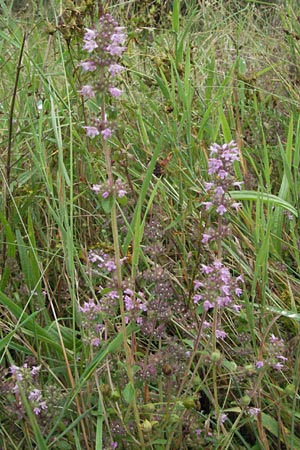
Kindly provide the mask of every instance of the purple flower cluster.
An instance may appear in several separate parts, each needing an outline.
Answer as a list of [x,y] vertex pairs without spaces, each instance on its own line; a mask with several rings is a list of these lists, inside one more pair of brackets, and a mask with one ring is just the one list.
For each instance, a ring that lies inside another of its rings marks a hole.
[[[244,281],[242,276],[232,277],[228,268],[219,260],[215,260],[211,265],[206,265],[202,264],[200,270],[203,277],[201,280],[194,280],[194,287],[195,293],[193,297],[194,303],[197,304],[202,303],[205,312],[215,308],[221,309],[224,308],[230,308],[235,311],[240,311],[241,306],[234,302],[234,298],[239,297],[242,293],[241,285]],[[215,329],[216,339],[224,340],[227,335],[224,330],[217,328]],[[212,328],[212,323],[204,320],[203,329],[208,329]]]
[[147,307],[143,292],[140,292],[136,295],[131,289],[127,288],[124,291],[123,299],[126,313],[125,318],[126,323],[129,323],[130,320],[134,321],[138,324],[143,324],[143,319],[140,314],[147,311]]
[[86,344],[89,344],[97,348],[100,344],[101,331],[103,327],[101,313],[101,309],[100,305],[96,303],[92,298],[88,302],[84,302],[83,306],[78,307],[81,314],[82,321],[81,325],[85,333],[83,340]]
[[283,340],[277,337],[273,334],[271,334],[268,342],[266,345],[265,354],[265,358],[260,358],[256,363],[256,368],[259,369],[265,367],[270,367],[278,371],[284,369],[285,362],[289,359],[283,355],[285,352],[285,345]]
[[91,263],[95,263],[98,268],[104,269],[108,272],[112,272],[116,270],[116,267],[115,258],[104,252],[102,250],[98,251],[90,250],[88,256],[88,258]]
[[[218,215],[222,216],[227,212],[229,208],[233,208],[237,210],[241,207],[240,203],[232,201],[229,195],[229,190],[236,187],[241,188],[243,182],[237,181],[235,180],[234,171],[234,162],[239,160],[239,152],[235,143],[232,140],[230,143],[221,145],[213,144],[210,148],[210,157],[208,161],[208,173],[212,179],[208,182],[204,182],[204,187],[211,197],[210,201],[202,202],[202,204],[207,211],[214,207]],[[208,232],[203,234],[202,242],[207,243],[216,238],[216,233],[212,230],[208,230]],[[218,234],[225,234],[225,229],[219,229]]]
[[[98,23],[94,29],[87,28],[83,38],[84,42],[83,50],[88,52],[90,56],[88,60],[79,63],[83,70],[87,72],[97,72],[97,76],[93,76],[90,83],[83,86],[78,92],[87,98],[94,98],[97,92],[103,94],[107,93],[116,99],[121,96],[123,91],[115,86],[115,79],[125,68],[117,62],[126,48],[124,45],[126,39],[125,28],[119,26],[117,21],[109,14],[106,14],[100,18]],[[113,131],[113,126],[109,123],[104,115],[101,120],[95,118],[94,124],[83,127],[86,131],[87,136],[93,138],[98,135],[101,134],[105,140],[111,138]]]
[[114,186],[112,187],[107,184],[109,183],[97,184],[92,185],[92,191],[96,194],[101,194],[102,198],[106,199],[107,198],[115,192],[117,197],[120,199],[121,198],[125,197],[127,193],[126,187],[122,180],[121,179],[117,179]]
[[10,366],[10,371],[13,377],[16,381],[13,388],[13,393],[17,394],[22,389],[30,403],[32,407],[34,414],[39,415],[42,410],[46,410],[48,408],[41,391],[37,385],[37,377],[40,372],[41,366],[35,366],[29,367],[27,363],[26,363],[21,367],[14,365]]
[[243,283],[243,277],[241,276],[234,279],[231,275],[229,270],[220,260],[216,260],[210,265],[201,264],[201,272],[204,277],[202,281],[196,280],[194,282],[194,288],[196,292],[193,298],[194,303],[198,304],[200,300],[203,302],[204,310],[207,311],[212,308],[219,307],[221,308],[226,307],[230,307],[238,312],[241,307],[233,302],[234,296],[240,297],[242,290],[239,284]]

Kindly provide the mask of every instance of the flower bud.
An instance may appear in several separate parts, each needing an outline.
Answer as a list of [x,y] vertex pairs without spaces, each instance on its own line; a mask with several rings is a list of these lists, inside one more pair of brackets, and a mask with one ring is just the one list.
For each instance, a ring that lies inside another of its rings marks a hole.
[[211,357],[211,361],[214,362],[218,362],[220,360],[221,356],[221,354],[219,350],[215,350],[217,351],[212,352]]
[[248,406],[250,404],[251,400],[251,399],[249,395],[246,395],[242,397],[240,401],[242,406]]
[[110,395],[111,391],[111,390],[109,386],[110,385],[104,384],[102,384],[100,388],[101,391],[104,396],[106,396]]
[[153,413],[155,410],[155,404],[151,403],[147,403],[143,408],[145,412],[149,413]]
[[143,433],[147,434],[151,432],[152,430],[152,425],[150,421],[146,419],[145,419],[140,426],[141,429]]
[[172,369],[171,365],[169,364],[164,364],[162,368],[162,370],[164,374],[164,375],[168,376],[171,375],[173,370]]
[[192,397],[188,397],[183,400],[183,404],[186,409],[190,409],[195,408],[195,399]]
[[295,394],[296,390],[296,386],[293,384],[287,384],[285,387],[285,393],[290,396],[293,396]]
[[179,422],[180,418],[177,414],[171,414],[170,417],[170,421],[172,424],[177,423]]

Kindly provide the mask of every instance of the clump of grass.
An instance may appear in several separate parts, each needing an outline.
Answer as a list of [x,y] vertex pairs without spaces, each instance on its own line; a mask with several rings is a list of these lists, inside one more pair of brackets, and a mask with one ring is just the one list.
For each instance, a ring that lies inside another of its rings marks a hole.
[[41,5],[42,14],[34,24],[28,11],[15,13],[13,6],[1,1],[0,31],[2,39],[1,119],[2,123],[1,274],[0,287],[1,319],[0,448],[79,449],[175,449],[300,448],[299,436],[299,237],[298,220],[299,122],[297,80],[288,68],[298,66],[297,7],[293,2],[193,2],[176,0],[168,2],[123,3],[70,2],[62,9],[55,5]]

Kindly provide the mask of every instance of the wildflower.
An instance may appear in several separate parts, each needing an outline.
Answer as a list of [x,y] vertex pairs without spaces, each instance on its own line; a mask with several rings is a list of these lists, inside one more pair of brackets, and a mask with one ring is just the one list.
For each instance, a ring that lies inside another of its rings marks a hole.
[[[90,72],[96,72],[99,68],[100,74],[93,75],[93,82],[82,87],[79,93],[89,98],[95,97],[95,93],[100,90],[102,95],[108,92],[117,99],[122,94],[122,90],[116,87],[111,86],[110,79],[121,73],[125,68],[118,63],[118,60],[126,49],[124,45],[126,38],[125,28],[120,26],[110,14],[105,14],[99,20],[93,29],[86,28],[83,40],[84,42],[83,49],[90,53],[90,58],[86,61],[79,63],[83,70]],[[112,126],[109,126],[106,119],[102,118],[97,127],[93,126],[89,126],[85,127],[88,136],[92,138],[101,133],[104,140],[109,139],[113,133]]]
[[219,421],[222,425],[228,418],[228,417],[226,413],[221,413],[219,417]]
[[201,242],[204,244],[210,243],[209,242],[213,237],[212,235],[207,233],[203,233]]
[[218,214],[222,216],[227,212],[229,206],[230,206],[237,210],[241,207],[241,204],[237,202],[232,202],[231,198],[228,195],[229,190],[233,187],[238,187],[240,190],[243,183],[235,180],[235,175],[233,165],[234,162],[239,160],[239,153],[236,145],[233,141],[228,144],[224,144],[221,146],[217,144],[213,144],[210,148],[210,157],[208,161],[208,174],[211,176],[212,180],[208,182],[203,182],[204,186],[207,191],[213,191],[211,201],[202,203],[206,210],[210,209],[214,205]]
[[223,205],[219,205],[216,210],[218,213],[218,214],[223,215],[227,210],[225,206]]
[[97,37],[97,33],[96,30],[87,28],[85,28],[86,31],[84,35],[84,41],[96,40],[94,39]]
[[84,302],[83,306],[79,306],[79,311],[81,314],[81,322],[82,328],[84,332],[83,341],[87,344],[94,346],[99,346],[100,342],[100,338],[99,334],[102,330],[101,315],[102,310],[100,304],[95,303],[94,299],[89,299],[89,302]]
[[193,297],[194,303],[196,303],[196,304],[203,298],[202,295],[199,294],[195,294]]
[[90,39],[92,40],[86,40],[84,46],[83,45],[83,50],[87,50],[89,53],[94,52],[92,51],[98,47],[98,45],[95,40]]
[[78,65],[82,67],[84,71],[91,71],[91,72],[96,70],[97,67],[95,62],[93,61],[83,61],[85,62],[80,62]]
[[264,361],[260,360],[256,362],[256,368],[259,369],[263,367],[264,365]]
[[114,43],[112,43],[106,47],[106,49],[111,56],[121,56],[122,54],[126,49],[126,47],[120,46]]
[[201,270],[203,277],[202,281],[196,280],[194,282],[194,290],[196,291],[200,290],[200,292],[195,292],[193,299],[196,304],[201,300],[203,300],[203,306],[205,311],[215,307],[223,308],[226,307],[231,307],[236,310],[240,309],[237,305],[233,304],[234,295],[240,296],[242,292],[240,285],[243,281],[242,276],[236,278],[232,277],[228,268],[224,266],[221,260],[216,260],[210,265],[201,264]]
[[85,126],[83,127],[86,131],[87,136],[93,138],[98,135],[99,135],[99,132],[97,128],[93,126]]
[[104,139],[106,140],[112,136],[112,130],[109,128],[105,128],[105,129],[101,131],[101,133]]
[[217,339],[221,339],[224,340],[226,338],[227,334],[225,331],[221,330],[216,330],[216,337]]
[[113,76],[120,74],[125,68],[121,65],[114,63],[115,64],[111,64],[108,68],[108,72]]
[[257,416],[259,414],[260,410],[260,408],[252,407],[251,406],[248,410],[248,414],[252,416]]
[[111,35],[111,41],[115,44],[122,44],[125,42],[126,38],[126,35],[127,34],[120,32],[125,30],[125,27],[116,27],[114,30],[118,32]]
[[117,195],[119,198],[123,198],[127,193],[125,188],[121,179],[117,179],[115,185],[115,187]]
[[38,389],[34,389],[34,390],[30,392],[28,396],[28,400],[33,401],[33,400],[38,401],[41,399],[41,391]]
[[84,85],[81,90],[80,90],[77,92],[84,96],[90,98],[95,97],[95,92],[94,94],[93,87],[90,85]]
[[91,188],[93,192],[96,192],[94,193],[99,194],[101,190],[101,185],[96,184],[91,186],[93,187]]
[[118,97],[122,95],[123,91],[119,89],[114,87],[110,87],[109,90],[110,94],[114,97]]

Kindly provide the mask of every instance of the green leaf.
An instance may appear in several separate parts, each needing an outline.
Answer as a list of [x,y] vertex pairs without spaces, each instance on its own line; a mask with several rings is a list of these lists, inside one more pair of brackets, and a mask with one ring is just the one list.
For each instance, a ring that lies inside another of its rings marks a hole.
[[114,199],[112,195],[110,195],[106,198],[101,197],[101,204],[103,209],[106,214],[109,214],[111,212],[113,205]]
[[179,20],[180,4],[180,0],[174,0],[173,4],[172,21],[172,28],[173,32],[178,33],[179,31]]
[[119,205],[123,207],[125,207],[127,205],[128,201],[127,197],[125,196],[123,197],[118,197],[117,200]]
[[271,203],[275,206],[279,206],[289,211],[294,215],[298,217],[297,211],[291,204],[277,196],[270,194],[254,191],[249,191],[243,190],[241,191],[231,191],[229,192],[232,198],[236,200],[262,201],[267,203]]
[[133,401],[135,393],[135,389],[131,382],[129,382],[123,390],[123,397],[126,402],[126,403],[130,404]]

